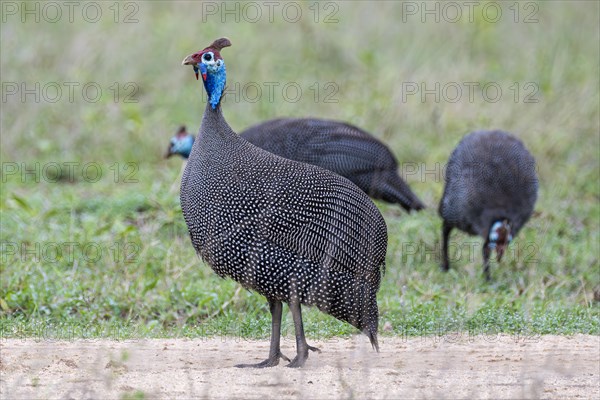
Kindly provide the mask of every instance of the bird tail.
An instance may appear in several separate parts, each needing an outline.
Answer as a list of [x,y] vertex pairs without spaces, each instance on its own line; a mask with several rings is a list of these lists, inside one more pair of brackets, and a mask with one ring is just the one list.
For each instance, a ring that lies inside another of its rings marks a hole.
[[413,210],[418,211],[426,208],[422,202],[412,191],[409,187],[400,177],[395,174],[389,174],[383,185],[381,193],[382,199],[389,202],[398,203],[407,211]]
[[373,348],[379,353],[379,348],[377,336],[378,328],[378,322],[379,318],[378,307],[376,299],[376,289],[371,288],[371,292],[366,297],[366,303],[364,306],[362,325],[361,329],[368,337],[370,341]]
[[372,345],[373,349],[379,352],[379,348],[377,336],[377,332],[366,331],[365,333],[368,337]]
[[[357,279],[353,284],[338,288],[342,291],[331,293],[331,299],[336,301],[330,303],[328,302],[326,306],[320,305],[318,309],[341,320],[349,323],[365,334],[369,339],[374,349],[379,352],[379,347],[377,337],[379,316],[376,295],[379,288],[380,270],[372,272],[372,276],[363,277],[366,279]],[[339,302],[340,298],[349,300],[346,302]]]

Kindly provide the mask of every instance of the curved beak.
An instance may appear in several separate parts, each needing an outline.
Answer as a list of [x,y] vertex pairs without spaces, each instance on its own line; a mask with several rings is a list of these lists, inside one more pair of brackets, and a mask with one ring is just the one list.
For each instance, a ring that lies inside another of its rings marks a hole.
[[186,56],[182,62],[182,65],[195,65],[196,63],[194,62],[193,57],[194,54],[189,54],[191,55]]
[[173,154],[171,151],[171,146],[169,146],[165,154],[164,155],[164,159],[166,159],[170,158]]
[[[182,62],[182,65],[192,65],[193,67],[196,79],[197,81],[199,77],[199,71],[198,67],[196,63],[193,59],[193,55],[195,54],[191,54],[187,56],[186,57]],[[204,74],[203,77],[204,79]]]

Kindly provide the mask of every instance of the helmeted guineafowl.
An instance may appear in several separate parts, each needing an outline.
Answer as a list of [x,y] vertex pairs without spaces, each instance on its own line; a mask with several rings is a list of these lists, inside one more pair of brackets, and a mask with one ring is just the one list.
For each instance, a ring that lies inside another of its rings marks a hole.
[[267,298],[272,316],[272,331],[269,358],[258,364],[239,365],[243,367],[264,367],[277,365],[281,357],[288,360],[280,351],[280,331],[283,302],[288,303],[293,317],[296,335],[297,355],[287,366],[301,367],[307,359],[309,350],[319,350],[307,344],[302,324],[301,305],[311,305],[358,328],[368,336],[374,348],[378,349],[377,333],[378,315],[376,296],[384,269],[387,244],[387,230],[383,217],[367,195],[347,179],[322,168],[282,158],[256,147],[235,133],[223,117],[220,103],[226,79],[225,65],[219,51],[231,43],[223,37],[204,49],[185,58],[183,65],[193,65],[195,70],[201,73],[208,99],[199,134],[195,142],[182,178],[181,205],[194,248],[218,275],[234,279],[244,287],[258,292]]
[[465,136],[451,154],[446,170],[444,194],[439,206],[439,212],[443,220],[442,269],[449,270],[448,241],[450,232],[455,227],[471,235],[478,235],[486,239],[483,247],[484,271],[486,279],[490,280],[489,259],[492,249],[496,250],[499,262],[507,246],[531,216],[537,197],[538,181],[535,169],[535,161],[520,140],[503,131],[476,131]]
[[164,158],[168,158],[173,155],[178,154],[187,159],[189,156],[195,139],[194,136],[188,133],[185,125],[181,125],[178,130],[176,134],[171,139],[166,153]]
[[[316,165],[348,178],[372,198],[399,204],[407,211],[424,209],[424,205],[399,175],[397,161],[387,146],[370,134],[354,126],[343,122],[310,118],[281,118],[267,121],[251,127],[239,134],[249,142],[267,151],[289,159]],[[172,154],[178,153],[187,159],[193,141],[193,136],[177,135],[171,139]]]

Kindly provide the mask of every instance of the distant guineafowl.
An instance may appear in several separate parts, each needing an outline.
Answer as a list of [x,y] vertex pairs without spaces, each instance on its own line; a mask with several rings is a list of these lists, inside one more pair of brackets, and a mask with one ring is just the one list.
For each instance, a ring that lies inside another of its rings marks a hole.
[[465,136],[454,150],[447,165],[445,190],[438,210],[443,220],[442,269],[449,270],[448,241],[450,232],[455,227],[471,235],[478,235],[486,239],[483,248],[484,270],[486,279],[490,280],[489,259],[492,249],[496,250],[499,262],[507,246],[531,216],[537,198],[538,182],[535,170],[535,161],[520,140],[502,131],[478,131]]
[[219,276],[233,278],[247,289],[255,290],[267,298],[272,316],[271,346],[268,359],[258,364],[244,364],[239,367],[267,367],[277,365],[280,358],[288,360],[280,351],[280,331],[283,302],[288,303],[293,317],[296,335],[297,355],[287,366],[301,367],[308,357],[308,351],[319,351],[307,344],[304,333],[300,305],[314,305],[322,311],[351,324],[365,333],[377,351],[378,310],[376,296],[384,269],[387,244],[386,225],[378,209],[362,191],[347,179],[322,168],[282,158],[252,145],[233,131],[223,117],[220,103],[226,80],[225,65],[219,51],[231,43],[223,37],[203,50],[186,57],[182,64],[193,66],[196,73],[201,72],[208,99],[199,134],[193,146],[182,180],[181,205],[194,248]]
[[168,158],[175,154],[178,154],[185,158],[189,158],[194,141],[195,137],[187,132],[186,126],[182,125],[179,128],[176,134],[171,139],[166,153],[164,158]]
[[[407,211],[424,209],[424,205],[399,175],[397,161],[387,146],[368,133],[354,126],[337,121],[308,118],[281,118],[267,121],[251,127],[239,134],[251,143],[263,149],[288,159],[312,164],[332,171],[349,179],[371,197],[391,203],[398,203]],[[171,154],[180,154],[186,159],[192,147],[193,138],[190,134],[182,136],[178,134],[171,139]]]

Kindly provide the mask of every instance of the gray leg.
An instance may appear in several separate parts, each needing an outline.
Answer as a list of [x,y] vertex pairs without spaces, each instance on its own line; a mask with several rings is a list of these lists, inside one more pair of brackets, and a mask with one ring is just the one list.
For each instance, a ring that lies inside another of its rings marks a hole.
[[482,253],[483,253],[484,269],[484,274],[487,282],[491,281],[491,279],[489,261],[491,253],[491,250],[488,245],[489,245],[487,239],[483,246]]
[[444,221],[442,231],[443,229],[442,236],[442,262],[441,267],[443,271],[448,271],[450,267],[449,263],[448,246],[449,237],[452,227],[445,223]]
[[282,354],[280,350],[280,336],[282,312],[282,302],[275,300],[269,300],[270,309],[272,317],[272,327],[270,347],[269,358],[266,360],[256,364],[239,364],[235,367],[244,368],[261,368],[270,367],[278,365],[280,357],[289,362],[289,358]]
[[302,367],[307,359],[309,350],[319,352],[321,351],[317,348],[308,345],[305,338],[301,312],[301,307],[299,302],[291,300],[289,306],[294,320],[297,349],[297,356],[286,366],[294,368]]

